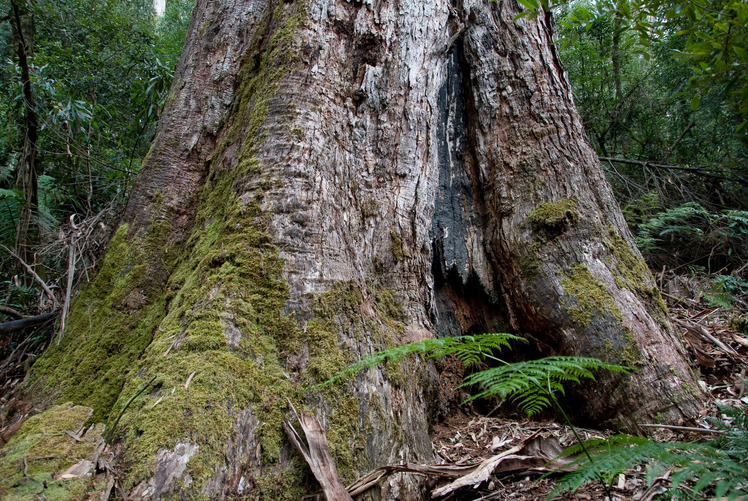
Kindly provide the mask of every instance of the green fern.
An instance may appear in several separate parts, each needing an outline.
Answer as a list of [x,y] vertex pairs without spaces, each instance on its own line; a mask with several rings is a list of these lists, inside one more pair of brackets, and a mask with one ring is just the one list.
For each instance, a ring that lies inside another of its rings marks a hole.
[[386,362],[398,362],[414,354],[422,354],[434,359],[452,355],[467,366],[472,366],[490,356],[493,349],[500,353],[503,348],[510,348],[510,341],[527,342],[524,338],[515,335],[502,333],[493,333],[470,336],[460,336],[426,340],[407,344],[390,349],[377,352],[351,365],[332,378],[320,384],[319,388],[330,385]]
[[607,370],[627,374],[631,372],[630,368],[606,363],[594,358],[559,356],[555,356],[534,360],[507,364],[468,375],[461,386],[478,385],[482,390],[469,397],[466,401],[492,396],[497,396],[503,400],[510,400],[529,416],[533,415],[552,405],[553,394],[557,392],[564,394],[564,383],[571,382],[579,383],[582,378],[594,380],[593,370]]
[[422,354],[434,359],[451,355],[469,367],[488,358],[498,362],[499,366],[471,374],[464,379],[460,387],[476,385],[482,389],[468,398],[466,402],[482,397],[497,396],[503,400],[510,400],[530,416],[554,404],[554,392],[564,393],[563,382],[579,382],[583,378],[594,380],[593,370],[603,369],[627,374],[631,372],[630,368],[609,364],[593,358],[556,356],[526,362],[508,363],[495,357],[494,353],[510,347],[509,341],[527,342],[524,338],[512,334],[497,333],[426,340],[378,352],[352,365],[319,386],[326,386],[340,381],[382,363],[400,361],[413,354]]
[[[621,473],[639,464],[648,464],[647,481],[649,485],[660,475],[668,470],[674,471],[670,477],[672,489],[677,489],[680,484],[690,481],[692,490],[696,495],[709,489],[709,495],[718,499],[724,496],[731,500],[748,493],[748,410],[724,407],[719,409],[726,419],[712,420],[716,428],[726,432],[708,443],[658,443],[646,438],[619,435],[606,439],[588,441],[583,444],[593,461],[581,456],[571,465],[577,469],[564,475],[549,496],[554,496],[562,492],[576,489],[587,483],[599,480],[601,474],[610,483]],[[575,455],[583,449],[580,444],[566,450],[564,455]]]

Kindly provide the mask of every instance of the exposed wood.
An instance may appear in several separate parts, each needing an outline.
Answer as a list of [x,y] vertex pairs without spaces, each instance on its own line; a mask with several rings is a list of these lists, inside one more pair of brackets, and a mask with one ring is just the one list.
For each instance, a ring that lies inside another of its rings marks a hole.
[[302,411],[298,412],[290,401],[288,402],[302,429],[306,438],[305,444],[290,422],[284,420],[283,425],[288,437],[291,442],[302,455],[318,481],[328,501],[352,501],[352,497],[341,482],[338,476],[334,461],[331,454],[324,430],[316,418]]
[[500,453],[481,463],[475,470],[447,485],[433,491],[431,498],[442,497],[463,487],[475,485],[486,481],[500,463],[507,459],[525,459],[528,457],[516,455],[522,448],[524,444],[520,444]]

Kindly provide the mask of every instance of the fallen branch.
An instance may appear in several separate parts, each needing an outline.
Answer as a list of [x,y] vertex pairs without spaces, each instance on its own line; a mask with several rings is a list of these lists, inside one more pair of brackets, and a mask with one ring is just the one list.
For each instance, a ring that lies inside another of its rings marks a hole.
[[737,352],[712,335],[705,329],[701,326],[696,324],[692,324],[679,319],[674,320],[680,325],[704,340],[712,343],[719,347],[726,353],[733,356],[738,356]]
[[488,479],[498,465],[503,461],[507,459],[528,459],[530,456],[520,456],[516,454],[521,451],[524,446],[524,442],[484,461],[473,471],[461,477],[447,485],[437,489],[432,492],[432,498],[441,497],[463,487],[480,484]]
[[11,308],[4,306],[0,306],[0,313],[8,315],[13,317],[17,319],[20,319],[27,318],[27,316]]
[[25,318],[8,322],[0,323],[0,335],[10,334],[26,328],[38,326],[58,316],[59,312],[55,311],[50,313],[46,313],[39,315]]
[[414,473],[452,478],[459,478],[472,471],[480,464],[478,463],[463,465],[424,465],[408,463],[409,464],[392,465],[388,465],[376,468],[351,484],[346,488],[348,492],[352,497],[361,494],[380,483],[385,477],[395,473]]

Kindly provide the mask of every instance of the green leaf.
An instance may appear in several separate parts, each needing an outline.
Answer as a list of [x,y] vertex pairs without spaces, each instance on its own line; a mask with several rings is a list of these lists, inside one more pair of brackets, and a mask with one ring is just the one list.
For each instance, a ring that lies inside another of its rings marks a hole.
[[748,61],[748,51],[736,45],[732,47],[738,58],[744,61]]
[[539,7],[537,0],[518,0],[519,3],[523,6],[531,13],[531,12],[535,12]]
[[698,96],[695,97],[690,100],[690,107],[692,111],[697,111],[700,105],[700,100]]

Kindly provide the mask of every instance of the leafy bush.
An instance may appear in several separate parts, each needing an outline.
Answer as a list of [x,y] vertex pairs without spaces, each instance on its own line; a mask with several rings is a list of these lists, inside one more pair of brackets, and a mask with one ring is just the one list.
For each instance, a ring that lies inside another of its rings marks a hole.
[[717,213],[708,211],[699,204],[690,202],[654,214],[635,228],[635,240],[651,267],[667,266],[672,268],[684,265],[698,265],[706,267],[709,272],[725,268],[732,269],[740,266],[748,257],[748,211],[728,210]]

